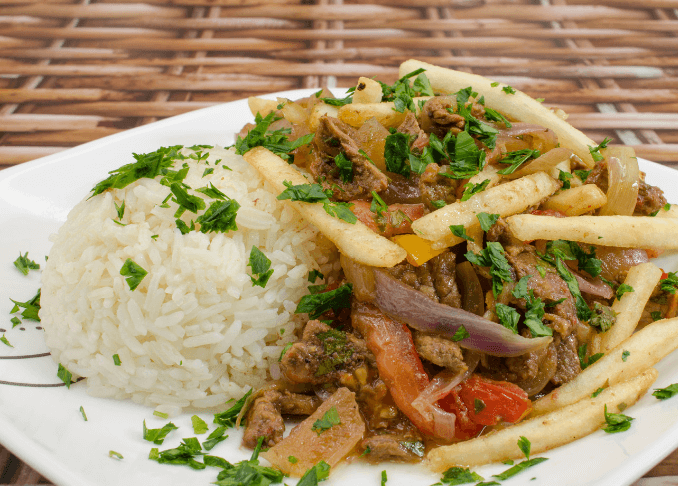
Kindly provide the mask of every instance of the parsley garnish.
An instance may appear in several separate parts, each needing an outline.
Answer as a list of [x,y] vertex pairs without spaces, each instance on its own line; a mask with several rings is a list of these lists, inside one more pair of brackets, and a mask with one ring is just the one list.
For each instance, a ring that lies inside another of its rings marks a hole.
[[323,432],[329,429],[335,425],[342,424],[336,407],[332,406],[322,417],[321,419],[315,421],[311,429],[319,435]]
[[397,173],[409,179],[411,169],[409,163],[410,148],[409,147],[409,135],[397,132],[389,135],[385,138],[384,155],[387,171]]
[[520,316],[516,309],[504,304],[500,303],[495,303],[495,312],[501,324],[505,327],[511,330],[514,334],[518,334],[517,328]]
[[148,441],[153,442],[157,445],[161,445],[164,441],[164,440],[171,431],[178,429],[175,425],[171,422],[158,429],[148,429],[146,425],[144,419],[143,424],[143,433],[142,438]]
[[214,187],[212,183],[209,181],[207,186],[196,189],[196,191],[204,194],[210,197],[215,199],[226,200],[230,199],[229,197],[218,189]]
[[121,460],[125,458],[119,453],[115,451],[111,450],[109,450],[109,457],[114,458],[118,459],[116,460]]
[[[266,257],[264,253],[255,246],[253,246],[250,253],[249,261],[247,265],[251,267],[252,275],[250,278],[252,282],[252,286],[260,286],[264,289],[274,270],[270,268],[271,264],[271,260]],[[253,277],[258,274],[257,278]]]
[[276,116],[274,111],[262,118],[258,112],[255,118],[256,126],[248,132],[245,138],[238,137],[235,146],[237,154],[242,155],[255,147],[260,146],[266,148],[288,162],[292,164],[294,159],[291,152],[301,146],[310,143],[314,137],[313,133],[305,135],[292,142],[288,140],[287,135],[291,132],[290,129],[280,129],[272,131],[268,131],[270,125],[281,118]]
[[489,183],[490,183],[490,179],[486,179],[478,184],[474,184],[470,182],[464,185],[464,191],[461,198],[461,201],[465,201],[469,199],[473,196],[485,190]]
[[525,149],[521,150],[506,153],[504,157],[498,161],[502,164],[509,164],[509,166],[498,171],[499,174],[508,175],[516,171],[521,165],[529,160],[540,156],[540,152],[538,150]]
[[499,214],[490,214],[483,212],[476,214],[476,216],[479,222],[482,230],[486,232],[496,223],[500,216]]
[[591,170],[573,170],[572,173],[578,177],[582,182],[585,182],[591,172]]
[[298,461],[298,459],[294,456],[290,455],[289,457],[288,455],[288,461],[292,464],[296,464]]
[[185,209],[193,213],[197,213],[197,211],[205,208],[205,202],[202,198],[188,194],[185,188],[177,182],[173,182],[170,186],[170,189],[174,196],[176,201],[180,206],[179,210],[182,214]]
[[180,230],[181,234],[185,235],[191,231],[195,230],[195,223],[192,219],[190,227],[182,220],[180,219],[176,219],[175,222],[178,229]]
[[665,279],[660,280],[660,286],[661,290],[673,294],[675,294],[678,287],[678,274],[675,272],[669,272]]
[[[38,289],[37,293],[33,298],[26,302],[20,302],[10,299],[14,304],[13,308],[10,310],[10,314],[18,312],[20,308],[24,309],[21,314],[22,318],[25,319],[40,322],[39,313],[40,308],[41,289]],[[17,323],[12,319],[12,322],[16,327]]]
[[496,242],[488,242],[486,247],[481,253],[476,255],[472,252],[467,252],[465,256],[467,260],[474,264],[485,267],[490,267],[489,273],[492,277],[492,287],[495,298],[502,290],[503,286],[502,282],[508,282],[513,281],[512,274],[512,270],[504,254],[504,250],[500,243]]
[[114,354],[112,357],[113,361],[116,367],[117,366],[121,366],[121,361],[118,354]]
[[198,416],[194,414],[191,418],[191,420],[194,432],[196,435],[206,433],[208,430],[208,424]]
[[21,323],[20,319],[15,316],[11,318],[10,321],[12,324],[12,328],[16,327],[16,326],[21,324]]
[[220,426],[211,433],[208,437],[203,443],[203,448],[208,451],[212,449],[219,443],[228,438],[228,435],[225,435],[225,431],[227,430],[227,426]]
[[347,104],[351,104],[353,100],[353,93],[351,93],[344,98],[318,98],[323,102],[328,105],[335,106],[339,107]]
[[[398,112],[402,113],[407,109],[413,112],[415,111],[414,103],[412,98],[419,94],[432,96],[433,92],[430,83],[424,73],[425,69],[418,69],[409,73],[397,80],[394,84],[390,86],[380,82],[382,89],[382,101],[387,102],[394,102],[394,110]],[[417,76],[412,86],[410,85],[409,78]]]
[[607,413],[607,405],[605,405],[604,412],[605,419],[606,425],[601,428],[607,433],[617,433],[625,431],[629,429],[631,425],[631,421],[635,419],[634,418],[621,414]]
[[474,410],[475,414],[479,414],[480,413],[486,408],[486,404],[480,399],[478,398],[474,398]]
[[216,201],[210,204],[206,211],[196,219],[196,223],[201,224],[200,232],[204,233],[219,232],[225,233],[231,230],[236,231],[238,228],[236,222],[236,218],[237,212],[240,207],[239,203],[233,199],[225,201]]
[[311,283],[315,283],[316,279],[321,278],[319,279],[324,279],[324,275],[318,270],[315,269],[310,271],[308,277],[308,281]]
[[475,482],[484,480],[484,478],[474,472],[471,472],[468,468],[456,467],[452,467],[444,472],[439,483],[432,486],[438,486],[442,484],[449,485],[456,485]]
[[[319,463],[313,466],[306,471],[297,484],[297,486],[317,486],[319,482],[324,480],[329,477],[330,467],[325,461],[321,460]],[[282,476],[281,479],[282,482]]]
[[602,353],[596,353],[588,358],[586,358],[587,348],[587,344],[585,343],[578,347],[578,355],[580,363],[581,369],[583,370],[597,361],[605,355]]
[[523,461],[515,465],[502,473],[497,475],[493,475],[501,480],[505,480],[521,472],[526,469],[546,461],[548,458],[540,457]]
[[202,179],[203,178],[208,175],[212,174],[214,172],[214,168],[206,168],[203,173],[202,175]]
[[316,319],[327,311],[331,309],[336,311],[341,309],[350,307],[350,299],[352,292],[352,284],[348,283],[333,290],[323,293],[303,296],[294,313],[308,313],[311,319]]
[[123,200],[121,205],[119,207],[114,201],[114,207],[115,205],[117,215],[119,220],[121,221],[124,215],[125,209],[125,201]]
[[356,224],[357,218],[350,210],[351,203],[333,202],[328,199],[333,193],[329,190],[325,191],[320,184],[309,184],[293,185],[288,181],[282,182],[287,188],[281,194],[277,196],[277,199],[282,200],[300,201],[310,203],[322,202],[324,210],[330,215],[338,218],[351,224]]
[[166,419],[169,417],[169,414],[155,410],[153,413],[153,415],[161,418]]
[[651,213],[650,216],[654,217],[655,216],[663,209],[664,211],[668,211],[671,209],[671,205],[670,203],[666,203],[662,208]]
[[381,473],[381,486],[386,486],[387,480],[387,474],[386,470],[382,470]]
[[288,342],[283,348],[280,355],[278,361],[281,362],[284,356],[287,352],[293,345],[293,343],[292,342]]
[[488,120],[500,122],[504,123],[506,128],[511,128],[512,124],[508,121],[504,115],[497,111],[491,108],[487,107],[485,109],[485,118]]
[[518,441],[518,446],[528,460],[529,460],[530,453],[531,449],[531,443],[526,437],[522,436],[521,435]]
[[545,313],[544,308],[545,306],[541,299],[535,297],[533,290],[527,288],[527,282],[531,276],[523,276],[513,289],[512,294],[516,299],[525,299],[527,309],[525,313],[525,319],[524,323],[530,330],[533,337],[548,336],[552,336],[553,332],[552,329],[544,325],[542,320]]
[[128,258],[123,265],[120,271],[120,275],[125,276],[131,292],[136,289],[148,272],[140,266],[130,259]]
[[593,147],[589,146],[589,151],[593,157],[594,161],[598,162],[604,160],[604,158],[600,153],[600,149],[606,148],[608,144],[612,139],[606,137],[600,144],[595,147]]
[[88,419],[87,417],[84,409],[83,406],[80,406],[79,411],[80,411],[82,416],[84,420],[84,421],[88,421]]
[[60,362],[58,366],[57,376],[61,381],[65,383],[67,388],[70,388],[70,386],[72,382],[72,375]]
[[678,383],[670,385],[667,387],[659,389],[655,389],[652,395],[656,397],[657,399],[661,400],[665,400],[670,398],[678,394]]
[[335,329],[329,329],[328,331],[316,333],[317,338],[322,342],[324,354],[327,358],[321,361],[315,373],[315,376],[322,376],[328,373],[335,371],[337,366],[344,363],[349,360],[353,353],[352,349],[347,346],[347,338],[346,333]]
[[491,85],[491,87],[495,87],[499,86],[500,83],[498,82],[492,82]]
[[470,337],[470,334],[463,325],[460,325],[457,329],[455,333],[452,337],[451,340],[455,342],[458,342]]
[[605,388],[601,387],[597,389],[597,390],[592,393],[591,397],[594,398],[598,396],[604,389]]
[[466,234],[466,231],[463,225],[451,225],[449,228],[454,236],[460,237],[466,240],[471,241],[475,241],[474,239]]
[[434,200],[430,202],[432,206],[433,206],[437,209],[439,209],[446,206],[448,204],[443,200]]
[[178,151],[182,148],[181,144],[176,146],[162,147],[155,151],[145,154],[140,154],[132,153],[137,162],[125,165],[115,170],[110,172],[111,176],[95,185],[95,187],[91,190],[92,194],[90,198],[102,193],[108,189],[113,188],[121,189],[134,182],[142,178],[154,178],[162,173],[162,169],[166,169],[172,166],[174,159],[184,159],[185,157]]
[[503,88],[502,86],[502,91],[503,91],[507,94],[515,94],[516,92],[516,90],[510,86],[504,86]]
[[563,184],[563,189],[570,189],[571,187],[571,183],[570,181],[573,177],[571,173],[561,170],[559,170],[559,174],[558,178]]
[[345,156],[343,152],[340,152],[334,159],[336,165],[339,170],[339,175],[341,180],[345,183],[349,183],[353,181],[353,166],[352,161]]
[[634,288],[629,285],[625,283],[622,283],[617,289],[616,294],[615,296],[616,300],[620,300],[621,298],[625,293],[634,292]]
[[238,414],[239,414],[248,398],[252,392],[251,388],[245,395],[235,402],[235,404],[225,411],[214,415],[214,423],[218,424],[224,427],[233,427],[235,424]]
[[631,353],[627,350],[624,350],[622,353],[622,354],[621,358],[623,362],[626,362],[628,357],[629,357]]
[[40,269],[40,265],[34,261],[27,258],[28,252],[23,255],[20,254],[18,258],[13,262],[14,266],[24,275],[28,275],[29,270],[35,270]]
[[3,333],[2,337],[0,337],[0,342],[4,343],[6,346],[11,347],[13,348],[14,346],[10,344],[10,343],[7,339]]
[[650,314],[653,321],[661,320],[663,317],[660,311],[652,311]]

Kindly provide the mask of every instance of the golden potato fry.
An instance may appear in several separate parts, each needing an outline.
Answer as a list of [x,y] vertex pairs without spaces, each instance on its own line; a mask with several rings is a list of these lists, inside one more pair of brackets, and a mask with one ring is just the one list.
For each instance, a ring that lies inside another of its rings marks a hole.
[[321,102],[314,105],[311,114],[309,118],[309,127],[312,132],[316,131],[319,125],[319,121],[322,116],[325,115],[332,117],[338,117],[339,110],[338,107],[330,105]]
[[490,180],[486,188],[490,188],[497,185],[501,180],[502,176],[496,172],[502,168],[495,165],[490,165],[488,164],[477,174],[470,178],[468,182],[475,185],[483,182],[488,179]]
[[478,225],[477,214],[483,212],[505,216],[523,211],[530,206],[537,204],[546,197],[552,194],[560,187],[559,183],[543,172],[540,172],[487,189],[473,196],[466,201],[457,201],[433,212],[415,221],[412,225],[414,232],[424,238],[435,241],[444,239],[452,241],[449,225],[463,225],[467,227]]
[[657,213],[656,217],[667,218],[678,218],[678,205],[674,204],[671,204],[669,208],[670,209],[662,209]]
[[[375,233],[358,220],[354,225],[329,215],[320,203],[309,203],[288,201],[305,219],[317,228],[338,247],[339,251],[360,263],[376,267],[391,267],[405,259],[407,252],[398,245]],[[286,189],[283,182],[288,181],[295,185],[308,184],[308,180],[292,166],[279,157],[263,147],[256,147],[244,155],[245,160],[258,170],[264,179],[271,184],[276,191],[280,193]]]
[[352,103],[357,103],[361,104],[368,103],[380,103],[382,98],[382,91],[381,84],[371,78],[360,77],[354,93]]
[[600,349],[604,354],[632,335],[640,319],[642,312],[661,277],[663,271],[652,263],[648,262],[632,267],[629,271],[624,283],[632,287],[634,291],[624,293],[620,299],[613,302],[612,310],[618,314],[615,324],[603,334]]
[[492,81],[481,76],[453,70],[436,66],[417,60],[409,60],[402,63],[398,72],[401,77],[420,68],[426,69],[426,74],[434,90],[439,93],[453,93],[470,86],[481,95],[485,97],[486,106],[497,110],[519,121],[537,124],[552,129],[557,135],[561,146],[570,148],[580,157],[586,166],[591,169],[594,165],[594,161],[587,147],[598,145],[581,132],[573,127],[534,99],[519,91],[509,95],[503,91],[504,85],[492,86]]
[[442,471],[454,466],[475,466],[498,462],[510,459],[519,459],[524,456],[517,444],[522,435],[531,441],[531,455],[535,455],[571,442],[597,431],[605,423],[604,412],[605,404],[609,413],[618,413],[635,402],[645,393],[655,380],[658,374],[655,369],[651,368],[629,380],[607,388],[596,397],[583,399],[578,402],[545,415],[533,418],[507,428],[467,441],[447,446],[441,446],[430,451],[427,457],[428,466],[435,471]]
[[[612,350],[606,352],[605,356],[588,367],[572,380],[534,402],[531,417],[545,414],[572,404],[589,397],[598,389],[627,380],[635,376],[654,365],[678,347],[678,317],[655,322],[646,326],[619,344]],[[626,350],[629,354],[626,361],[622,361],[622,355]]]
[[253,116],[259,113],[263,117],[271,112],[276,110],[279,103],[278,101],[274,100],[265,99],[257,97],[248,97],[248,105]]
[[594,210],[601,207],[606,203],[607,199],[602,190],[595,185],[590,184],[574,187],[565,190],[551,197],[543,203],[542,208],[547,209],[556,210],[561,212],[568,216],[577,216]]
[[[348,124],[356,128],[362,126],[365,122],[374,117],[385,127],[397,127],[405,118],[409,111],[399,112],[395,110],[395,106],[393,102],[358,103],[353,103],[345,105],[339,108],[338,118]],[[426,100],[431,97],[413,97],[416,112],[419,112],[419,100]]]
[[663,218],[636,216],[581,216],[569,218],[561,218],[524,214],[517,214],[506,219],[510,229],[514,236],[523,241],[529,241],[539,239],[553,240],[562,239],[592,244],[628,248],[678,249],[678,222],[673,218]]

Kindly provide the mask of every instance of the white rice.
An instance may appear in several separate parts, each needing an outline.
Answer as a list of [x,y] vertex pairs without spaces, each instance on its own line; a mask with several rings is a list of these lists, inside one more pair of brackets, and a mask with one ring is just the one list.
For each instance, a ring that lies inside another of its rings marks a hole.
[[[204,234],[193,230],[184,236],[176,227],[174,214],[178,205],[169,201],[169,208],[159,207],[171,191],[157,179],[140,179],[123,189],[112,189],[77,205],[53,239],[53,244],[43,275],[40,318],[54,359],[76,376],[87,377],[88,394],[99,397],[128,398],[163,412],[177,415],[183,407],[211,408],[263,384],[286,343],[290,342],[303,323],[293,310],[307,290],[309,270],[317,269],[328,276],[336,265],[336,249],[284,202],[280,201],[256,171],[232,151],[214,148],[206,162],[190,160],[175,162],[175,171],[186,161],[191,168],[184,182],[194,189],[206,186],[208,181],[241,205],[236,218],[238,231]],[[248,263],[251,246],[257,246],[270,260],[274,272],[265,288],[252,285]],[[128,257],[149,272],[133,292],[120,271]],[[124,200],[126,207],[121,226],[113,221],[118,218],[114,203],[121,205]],[[198,216],[187,211],[180,218],[189,225]],[[204,198],[207,208],[214,200],[194,190],[188,193]],[[206,167],[214,168],[213,174],[202,177]],[[112,356],[117,354],[122,365],[116,366]],[[185,156],[193,152],[183,148]]]

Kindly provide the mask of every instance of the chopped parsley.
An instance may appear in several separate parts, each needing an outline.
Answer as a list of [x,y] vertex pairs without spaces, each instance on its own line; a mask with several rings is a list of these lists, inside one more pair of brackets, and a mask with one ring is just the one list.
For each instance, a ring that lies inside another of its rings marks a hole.
[[531,443],[526,437],[522,436],[521,435],[518,441],[518,446],[528,460],[529,460],[530,453],[531,449]]
[[123,265],[120,271],[120,275],[125,276],[131,292],[136,289],[148,272],[140,266],[130,259],[128,258]]
[[512,124],[508,121],[504,115],[497,111],[489,107],[485,107],[485,118],[488,120],[505,123],[504,124],[506,128],[511,128]]
[[109,457],[114,458],[118,459],[116,460],[121,460],[125,458],[119,453],[115,451],[111,450],[109,452]]
[[16,327],[16,326],[21,324],[21,320],[15,316],[11,318],[10,321],[12,324],[12,328]]
[[178,203],[180,212],[189,211],[196,214],[198,210],[205,209],[205,202],[202,198],[188,194],[187,190],[183,186],[176,182],[173,182],[170,186],[171,191],[174,196],[174,200]]
[[311,430],[315,431],[318,435],[336,425],[342,424],[336,407],[332,406],[328,411],[323,414],[322,419],[316,420],[312,426]]
[[387,480],[387,474],[386,470],[382,470],[381,473],[381,486],[386,486]]
[[88,421],[88,419],[87,417],[84,409],[83,406],[80,406],[79,410],[82,416],[84,421]]
[[670,398],[678,394],[678,383],[674,383],[665,388],[655,389],[652,395],[656,397],[657,399],[661,400],[665,400]]
[[668,211],[671,209],[671,205],[670,203],[666,203],[662,208],[651,213],[650,216],[654,217],[655,216],[663,209],[664,211]]
[[594,305],[591,317],[589,321],[589,325],[599,328],[601,332],[605,332],[611,328],[616,322],[617,313],[610,307],[602,304],[598,302],[594,302]]
[[162,147],[155,151],[145,154],[132,154],[136,162],[125,165],[113,171],[109,172],[110,176],[105,180],[100,182],[91,190],[92,194],[90,198],[102,193],[108,189],[115,188],[121,189],[134,182],[142,178],[148,178],[152,179],[161,174],[163,169],[167,169],[172,166],[175,159],[186,159],[179,151],[183,148],[180,144],[175,146]]
[[195,230],[195,223],[192,219],[191,221],[191,225],[189,227],[183,220],[179,219],[176,219],[175,222],[177,227],[180,231],[182,235],[184,235],[190,232]]
[[121,361],[118,354],[114,354],[112,357],[113,361],[116,367],[117,366],[121,366]]
[[553,332],[551,328],[545,326],[542,320],[545,314],[545,305],[541,299],[535,297],[532,289],[528,290],[527,285],[528,281],[531,276],[525,276],[521,278],[512,291],[512,295],[518,299],[524,299],[526,304],[526,308],[524,324],[529,328],[533,337],[552,336]]
[[205,169],[202,175],[202,179],[203,178],[208,175],[212,174],[214,172],[214,168],[210,168],[212,167]]
[[[14,304],[13,308],[10,310],[10,314],[18,312],[22,308],[24,309],[21,314],[22,318],[25,319],[40,322],[39,314],[38,313],[41,307],[40,308],[41,289],[38,289],[36,295],[27,302],[21,302],[10,299]],[[12,320],[13,324],[17,325],[14,320]]]
[[208,430],[208,424],[197,415],[192,415],[191,420],[194,432],[197,435],[206,433]]
[[263,117],[258,113],[255,117],[256,126],[250,130],[243,139],[239,136],[235,144],[236,154],[243,155],[254,147],[261,146],[269,150],[289,163],[293,163],[294,158],[291,152],[299,147],[306,145],[313,140],[314,134],[312,133],[300,137],[294,141],[289,141],[288,136],[291,132],[290,128],[285,128],[269,131],[270,124],[282,118],[276,116],[274,111]]
[[341,180],[345,183],[349,183],[353,181],[353,165],[352,161],[345,156],[343,152],[340,152],[334,159],[336,165],[339,170],[339,175]]
[[329,198],[333,193],[329,190],[324,190],[320,184],[309,184],[293,185],[287,180],[282,183],[287,187],[281,194],[276,197],[280,200],[287,200],[311,203],[322,202],[324,210],[330,215],[338,218],[351,224],[357,223],[357,217],[350,210],[351,203],[337,202],[330,201]]
[[458,342],[470,337],[470,334],[463,325],[460,325],[457,329],[454,335],[452,336],[451,340],[455,342]]
[[158,417],[160,418],[167,419],[169,416],[169,414],[155,410],[153,413],[153,415]]
[[60,362],[58,366],[57,377],[65,384],[68,389],[72,383],[72,375]]
[[228,435],[225,435],[225,432],[228,428],[224,426],[220,426],[211,433],[208,437],[203,443],[203,448],[208,451],[212,449],[219,443],[228,438]]
[[510,86],[504,86],[503,88],[502,86],[502,91],[506,93],[507,94],[515,94],[517,91],[515,89]]
[[234,427],[237,417],[245,404],[247,400],[252,393],[252,389],[250,389],[245,395],[235,402],[235,404],[225,411],[214,415],[214,423],[224,427]]
[[575,305],[577,312],[577,317],[583,321],[587,321],[591,318],[592,313],[586,302],[583,298],[580,292],[578,283],[574,276],[570,272],[560,258],[556,258],[555,266],[558,273],[567,285],[570,292],[575,300]]
[[347,346],[348,342],[346,333],[335,329],[329,329],[328,331],[316,333],[316,336],[322,343],[324,354],[327,357],[321,361],[315,373],[315,376],[322,376],[328,373],[335,371],[336,367],[348,361],[351,357],[353,353],[352,347]]
[[492,82],[491,85],[491,87],[495,87],[499,86],[500,83],[498,82]]
[[10,343],[7,338],[6,338],[4,334],[0,338],[0,342],[4,343],[6,346],[11,347],[13,348],[14,346],[10,344]]
[[35,270],[40,269],[40,265],[34,261],[27,258],[28,252],[23,255],[19,254],[19,256],[13,263],[16,268],[24,275],[28,275],[30,270]]
[[[321,461],[310,468],[306,471],[297,484],[297,486],[317,486],[319,482],[324,480],[329,477],[330,467],[325,461],[321,460]],[[280,480],[282,482],[282,476]]]
[[570,189],[571,187],[571,182],[570,182],[572,178],[573,177],[571,173],[561,170],[559,170],[559,174],[558,178],[563,184],[563,189]]
[[444,207],[448,204],[443,200],[434,200],[430,202],[432,206],[433,206],[437,209],[439,209]]
[[[252,275],[250,278],[252,282],[252,286],[260,286],[264,289],[274,270],[270,268],[271,264],[271,260],[266,257],[264,253],[255,246],[252,246],[249,259],[247,266],[251,266]],[[258,275],[255,279],[254,275]]]
[[635,419],[623,414],[608,413],[606,404],[604,408],[604,413],[606,425],[601,428],[607,433],[617,433],[625,431],[629,429],[631,425],[631,421]]
[[586,356],[587,352],[587,344],[585,343],[578,347],[578,355],[580,363],[581,369],[583,370],[597,361],[604,356],[604,353],[596,353],[591,356],[587,358]]
[[292,342],[288,342],[283,348],[279,357],[278,361],[281,362],[284,356],[287,352],[293,345],[293,343]]
[[652,311],[650,314],[653,321],[657,321],[662,319],[663,317],[661,312],[659,311]]
[[499,174],[506,175],[512,174],[514,172],[523,164],[529,160],[540,156],[540,152],[538,150],[524,149],[506,153],[503,158],[499,160],[499,163],[504,164],[508,164],[508,166],[498,171]]
[[125,209],[125,201],[123,200],[121,205],[119,207],[114,201],[114,207],[115,205],[117,215],[119,220],[121,221],[124,215]]
[[157,429],[148,429],[144,419],[143,424],[143,439],[154,443],[157,445],[163,444],[164,440],[171,431],[179,428],[171,422],[168,423],[161,428]]
[[678,274],[675,272],[669,272],[666,278],[660,280],[660,286],[661,290],[673,294],[675,294],[678,287]]
[[499,214],[490,214],[483,212],[476,214],[476,216],[479,222],[482,230],[486,232],[496,223],[500,216]]
[[600,387],[592,393],[591,397],[594,398],[598,396],[604,389],[603,387]]
[[316,279],[324,279],[324,275],[318,270],[314,269],[309,272],[308,279],[309,283],[315,283]]
[[621,358],[623,362],[626,362],[631,353],[627,350],[624,350],[622,353],[622,354]]
[[290,455],[289,457],[288,455],[288,461],[292,464],[296,464],[298,461],[298,459],[294,456]]
[[593,157],[594,161],[599,162],[605,159],[604,158],[600,153],[600,150],[607,147],[608,144],[612,139],[606,137],[600,144],[595,147],[593,147],[589,146],[589,151]]
[[634,288],[629,285],[625,283],[623,283],[617,288],[615,297],[617,301],[618,300],[622,299],[621,298],[625,293],[634,292]]
[[503,286],[503,282],[508,282],[513,281],[512,274],[512,270],[505,256],[504,250],[499,242],[488,242],[485,249],[483,249],[479,255],[472,252],[467,252],[465,256],[467,260],[474,264],[485,267],[490,267],[489,272],[492,278],[492,289],[495,297],[501,293]]
[[216,201],[210,204],[206,211],[196,219],[196,223],[201,224],[200,232],[204,233],[219,232],[225,233],[229,231],[236,231],[238,228],[236,222],[236,218],[237,212],[240,207],[239,203],[232,199],[225,201]]
[[452,225],[449,227],[453,235],[464,239],[470,241],[475,241],[474,239],[466,234],[466,229],[465,231],[464,225]]
[[218,189],[214,187],[212,183],[210,181],[207,186],[196,189],[196,191],[204,194],[210,197],[215,199],[226,200],[230,199],[229,197]]
[[455,485],[478,482],[485,479],[476,473],[469,470],[469,468],[453,467],[445,471],[442,476],[439,482],[432,486],[449,485]]
[[478,398],[474,398],[474,410],[475,414],[479,414],[480,413],[486,408],[486,404],[480,399]]
[[500,303],[495,303],[495,312],[501,324],[508,329],[510,329],[514,334],[518,334],[518,330],[517,328],[520,316],[516,309],[507,305]]
[[490,182],[490,179],[486,179],[478,184],[474,184],[470,182],[464,185],[464,191],[461,198],[461,201],[466,201],[476,194],[477,194],[485,190]]
[[501,480],[505,480],[529,468],[546,461],[548,458],[540,457],[523,461],[517,464],[505,471],[497,475],[493,475]]
[[405,133],[396,132],[387,136],[385,141],[384,150],[384,157],[387,171],[399,174],[409,179],[411,168],[409,162],[410,149],[409,145],[410,141],[410,137]]
[[572,173],[578,177],[582,182],[585,182],[592,170],[573,170]]
[[294,313],[308,313],[311,319],[315,319],[331,309],[336,311],[341,309],[350,307],[350,299],[352,292],[352,284],[348,283],[333,290],[318,294],[303,296]]
[[[402,113],[407,109],[415,113],[415,108],[413,98],[419,94],[427,96],[433,96],[433,92],[428,79],[424,73],[425,69],[418,69],[409,73],[397,80],[394,84],[390,86],[380,82],[382,89],[382,102],[393,102],[395,111]],[[411,86],[409,79],[416,76],[414,82]]]

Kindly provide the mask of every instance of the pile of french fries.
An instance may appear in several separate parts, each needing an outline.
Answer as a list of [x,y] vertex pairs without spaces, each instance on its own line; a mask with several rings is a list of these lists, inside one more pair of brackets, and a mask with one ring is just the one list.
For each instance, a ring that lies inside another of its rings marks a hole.
[[[465,201],[457,201],[416,220],[412,225],[415,234],[428,242],[433,250],[465,243],[470,251],[479,252],[483,234],[476,216],[482,212],[500,215],[505,218],[512,234],[522,241],[562,239],[590,244],[627,248],[678,249],[678,215],[675,210],[661,211],[660,217],[624,216],[601,210],[602,216],[583,215],[607,206],[607,197],[597,186],[574,179],[570,189],[561,190],[556,177],[560,170],[570,172],[574,154],[579,164],[591,169],[595,164],[589,149],[596,143],[568,124],[556,113],[521,92],[507,93],[490,80],[476,75],[451,70],[410,59],[400,66],[400,77],[423,67],[436,94],[451,94],[470,86],[485,98],[485,106],[499,111],[513,120],[537,124],[553,130],[558,135],[562,157],[545,165],[530,164],[508,176],[498,175],[496,167],[488,165],[469,182],[478,183],[490,178],[488,188]],[[625,282],[634,289],[615,301],[612,308],[618,314],[616,324],[601,336],[590,353],[603,352],[604,357],[588,367],[573,380],[534,402],[531,415],[521,423],[468,441],[433,449],[427,456],[428,465],[438,472],[453,466],[471,466],[521,458],[523,453],[516,444],[521,435],[531,440],[533,455],[568,443],[598,430],[604,422],[604,407],[615,414],[636,402],[658,377],[653,365],[678,347],[678,318],[657,321],[635,332],[643,311],[663,272],[651,262],[631,268]],[[406,251],[393,242],[376,234],[359,222],[353,225],[329,216],[320,205],[289,202],[308,220],[336,244],[341,253],[363,264],[378,267],[392,267],[406,258]],[[339,108],[321,103],[315,106],[310,118],[312,127],[325,114],[336,117],[356,128],[375,116],[385,127],[397,127],[407,114],[395,111],[392,103],[383,103],[380,84],[370,79],[360,78],[352,103]],[[311,182],[296,168],[265,149],[257,147],[244,156],[278,191],[284,190],[283,180],[302,185]],[[249,101],[253,113],[274,111],[279,102],[254,98]],[[565,218],[520,213],[536,205],[572,216]],[[622,156],[635,158],[628,147],[612,148],[600,151],[605,157]],[[451,235],[450,225],[463,225],[474,242]],[[623,351],[631,353],[626,361],[622,360]],[[592,398],[601,387],[605,389]]]

